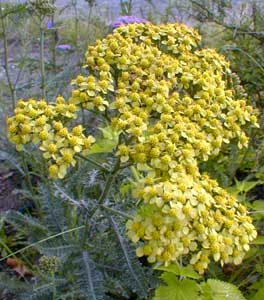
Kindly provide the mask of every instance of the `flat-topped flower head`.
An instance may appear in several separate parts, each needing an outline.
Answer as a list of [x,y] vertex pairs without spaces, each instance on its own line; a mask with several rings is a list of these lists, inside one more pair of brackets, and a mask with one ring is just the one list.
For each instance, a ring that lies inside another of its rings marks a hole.
[[134,165],[139,178],[134,187],[133,194],[139,204],[139,209],[134,218],[127,223],[127,234],[133,243],[142,242],[136,252],[138,256],[147,256],[149,263],[169,264],[185,256],[198,272],[203,273],[212,259],[217,262],[240,264],[251,242],[256,236],[256,231],[245,207],[239,203],[206,174],[201,173],[199,167],[201,163],[219,155],[223,146],[227,147],[231,142],[240,148],[248,146],[248,139],[245,129],[250,126],[257,126],[257,113],[236,90],[229,64],[224,57],[212,49],[201,49],[199,43],[201,38],[197,31],[182,24],[165,24],[157,26],[131,17],[123,17],[115,24],[113,33],[89,47],[86,56],[87,75],[79,75],[72,82],[74,87],[69,101],[60,96],[53,105],[31,99],[27,102],[20,101],[13,117],[7,120],[9,137],[21,150],[25,144],[33,142],[39,143],[43,155],[48,161],[50,177],[55,179],[64,177],[70,167],[75,165],[78,152],[86,156],[94,140],[93,136],[84,136],[85,129],[80,125],[70,128],[66,126],[67,122],[77,118],[79,112],[82,108],[107,117],[112,131],[121,133],[120,144],[113,150],[122,163]]
[[27,144],[32,143],[37,145],[42,152],[44,157],[48,162],[48,171],[51,178],[56,179],[65,177],[69,168],[75,166],[76,161],[75,157],[77,153],[81,153],[86,154],[95,140],[92,136],[84,136],[82,125],[77,125],[71,129],[66,127],[66,122],[77,117],[80,107],[67,101],[60,96],[56,98],[55,104],[49,104],[43,100],[37,101],[31,98],[29,101],[19,100],[14,116],[7,119],[8,133],[9,139],[16,144],[17,150],[21,151]]

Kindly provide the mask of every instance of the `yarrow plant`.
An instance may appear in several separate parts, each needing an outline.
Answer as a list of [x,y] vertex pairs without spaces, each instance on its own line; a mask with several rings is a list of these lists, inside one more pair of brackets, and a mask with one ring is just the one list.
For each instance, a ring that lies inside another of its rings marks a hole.
[[212,49],[199,49],[200,36],[196,31],[181,24],[171,24],[157,26],[147,23],[122,26],[102,40],[98,40],[95,45],[88,48],[87,57],[87,76],[80,75],[72,82],[74,86],[71,97],[67,101],[59,96],[54,104],[48,104],[43,100],[19,101],[14,116],[7,120],[9,138],[21,151],[26,144],[31,143],[37,144],[47,160],[50,177],[55,179],[64,177],[69,169],[75,165],[78,154],[88,155],[90,147],[96,141],[93,136],[84,134],[84,129],[80,124],[71,129],[67,125],[71,119],[77,118],[77,113],[82,108],[101,114],[109,120],[111,129],[119,134],[119,142],[114,153],[122,164],[133,165],[139,179],[135,183],[132,193],[139,204],[139,208],[132,220],[127,221],[127,235],[133,243],[138,243],[137,256],[146,256],[149,262],[167,265],[178,261],[183,257],[186,264],[190,264],[202,275],[211,260],[218,261],[222,264],[229,263],[240,264],[251,242],[257,234],[245,207],[240,203],[207,174],[200,172],[199,164],[219,154],[223,145],[228,145],[231,141],[237,143],[239,148],[246,147],[249,141],[244,130],[250,126],[257,126],[257,114],[244,98],[240,98],[233,83],[229,63]]

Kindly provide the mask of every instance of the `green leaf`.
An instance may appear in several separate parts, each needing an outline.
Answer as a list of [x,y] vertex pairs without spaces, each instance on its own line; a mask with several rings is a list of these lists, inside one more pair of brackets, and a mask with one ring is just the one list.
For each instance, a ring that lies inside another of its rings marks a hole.
[[253,294],[250,298],[250,300],[257,300],[264,299],[264,279],[261,279],[259,280],[253,284],[251,285],[249,289],[251,290],[255,290],[255,294],[254,292]]
[[248,181],[246,180],[242,181],[234,180],[236,181],[236,185],[228,188],[228,190],[231,194],[235,196],[241,193],[246,193],[253,189],[256,185],[260,184],[262,182],[259,180],[252,181]]
[[248,192],[256,186],[256,185],[261,184],[261,181],[257,180],[258,181],[242,181],[242,185],[241,187],[242,191],[247,193]]
[[113,130],[110,126],[108,126],[104,128],[99,128],[102,133],[103,137],[101,138],[96,139],[96,143],[92,146],[88,153],[90,156],[90,154],[107,153],[111,153],[116,146],[118,145],[120,132],[118,131]]
[[127,196],[131,190],[132,188],[132,184],[130,183],[124,183],[126,184],[122,184],[119,189],[120,192],[123,197]]
[[204,285],[204,289],[205,288],[207,284],[207,290],[208,292],[210,288],[211,298],[213,300],[246,300],[239,289],[234,285],[226,282],[214,279],[208,279],[206,285]]
[[255,200],[252,204],[251,206],[253,210],[263,212],[264,214],[264,201],[262,200]]
[[156,206],[152,204],[142,204],[138,209],[138,215],[140,215],[142,217],[148,217],[152,216],[155,210]]
[[130,258],[127,247],[126,246],[125,239],[121,235],[117,225],[114,220],[110,215],[109,219],[110,223],[117,238],[124,256],[125,260],[125,261],[130,272],[131,277],[132,277],[136,284],[139,291],[141,291],[142,295],[146,296],[146,288],[145,288],[143,283],[139,278],[133,267],[133,263]]
[[259,249],[259,247],[252,247],[248,250],[250,251],[247,251],[245,256],[244,258],[245,260],[248,259],[258,256],[260,254]]
[[194,281],[190,279],[184,279],[180,282],[175,274],[165,272],[167,273],[162,274],[162,278],[167,284],[167,286],[160,286],[156,289],[155,294],[155,296],[153,300],[197,300],[199,296],[198,294],[199,292],[199,288],[198,284]]
[[252,299],[251,297],[251,300],[257,300],[264,299],[264,287],[260,288],[254,295]]
[[201,282],[200,286],[201,290],[201,300],[213,300],[210,286],[205,282]]
[[87,299],[95,300],[104,299],[105,296],[103,276],[102,273],[97,270],[94,262],[90,257],[89,253],[85,250],[82,254],[83,260],[83,273],[82,280],[84,280],[86,284],[86,288],[85,292]]
[[264,243],[264,236],[258,236],[255,240],[250,243],[251,244],[259,245],[263,245]]
[[8,15],[13,14],[21,14],[21,15],[26,12],[26,8],[27,8],[26,4],[7,4],[4,6],[5,10],[3,8],[3,15],[2,13],[1,18],[6,18]]
[[175,275],[187,277],[195,279],[199,279],[200,277],[200,275],[193,270],[191,266],[183,267],[178,266],[180,265],[174,264],[170,264],[170,265],[166,267],[164,266],[158,267],[154,269],[159,270],[175,274]]

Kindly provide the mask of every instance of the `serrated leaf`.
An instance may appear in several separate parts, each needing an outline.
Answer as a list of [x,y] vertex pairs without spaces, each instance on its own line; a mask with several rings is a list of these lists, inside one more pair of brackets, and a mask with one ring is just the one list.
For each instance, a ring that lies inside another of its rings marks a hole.
[[171,264],[171,265],[164,267],[166,266],[163,266],[155,268],[157,270],[163,271],[175,274],[175,275],[187,277],[195,279],[199,279],[201,276],[193,270],[191,266],[183,267],[178,266],[180,265],[175,264]]
[[33,218],[34,217],[23,215],[22,213],[10,210],[6,214],[6,221],[11,224],[16,228],[17,228],[21,231],[25,232],[26,233],[33,230],[39,231],[39,233],[45,233],[47,232],[47,228],[41,224],[38,220]]
[[209,285],[208,286],[206,282],[201,282],[200,286],[201,290],[201,300],[213,300],[212,297],[211,289]]
[[199,296],[199,287],[197,283],[193,280],[189,279],[185,279],[181,281],[178,280],[178,277],[174,274],[165,272],[162,276],[162,278],[167,284],[167,286],[160,286],[156,289],[155,294],[155,298],[154,296],[153,300],[197,300]]
[[239,289],[234,285],[233,284],[218,280],[214,279],[208,279],[206,285],[210,288],[211,298],[213,300],[246,300]]

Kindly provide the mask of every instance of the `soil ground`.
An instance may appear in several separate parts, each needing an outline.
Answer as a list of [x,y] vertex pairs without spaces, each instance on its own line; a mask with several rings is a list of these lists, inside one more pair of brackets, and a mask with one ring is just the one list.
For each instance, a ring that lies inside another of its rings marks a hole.
[[16,173],[12,171],[7,169],[4,167],[0,165],[0,212],[6,211],[10,209],[19,209],[20,205],[18,198],[15,194],[14,191],[17,187],[17,183],[19,179]]

